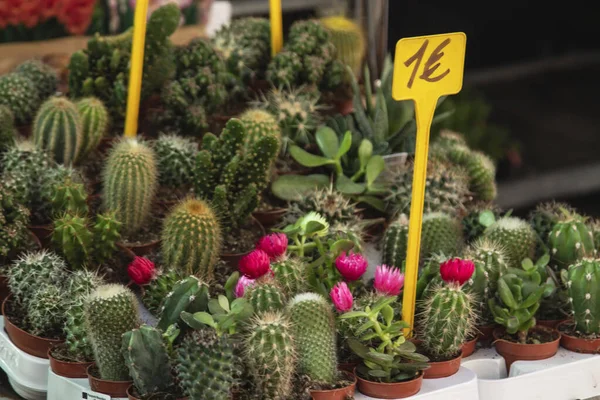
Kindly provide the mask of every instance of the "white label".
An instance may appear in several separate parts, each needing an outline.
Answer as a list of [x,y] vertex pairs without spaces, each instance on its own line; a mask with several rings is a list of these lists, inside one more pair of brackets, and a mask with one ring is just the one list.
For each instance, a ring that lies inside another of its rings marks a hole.
[[404,152],[402,153],[396,153],[383,156],[384,161],[387,168],[390,169],[394,167],[401,166],[405,166],[408,154],[408,153]]
[[108,395],[91,391],[82,391],[82,395],[81,399],[86,400],[111,400],[111,397]]

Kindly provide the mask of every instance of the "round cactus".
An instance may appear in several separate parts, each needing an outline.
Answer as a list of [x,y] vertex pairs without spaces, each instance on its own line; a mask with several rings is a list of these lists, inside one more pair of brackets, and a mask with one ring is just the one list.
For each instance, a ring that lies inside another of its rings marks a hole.
[[549,238],[549,234],[553,229],[556,223],[560,221],[564,217],[565,213],[570,214],[575,214],[575,210],[567,204],[553,201],[539,204],[529,215],[528,221],[541,240],[546,243]]
[[577,262],[569,267],[567,285],[569,296],[577,331],[586,335],[600,334],[600,295],[598,291],[600,287],[600,259],[595,259],[585,258]]
[[286,399],[291,395],[293,376],[295,369],[295,353],[290,324],[286,318],[280,313],[265,313],[252,320],[247,330],[248,334],[245,343],[247,368],[251,371],[258,398],[269,400]]
[[118,220],[123,223],[124,233],[131,234],[139,230],[149,218],[157,184],[157,171],[154,153],[150,148],[143,143],[135,139],[124,139],[113,147],[108,157],[103,176],[104,182],[103,200],[105,208],[115,212]]
[[548,243],[550,248],[552,260],[558,268],[563,269],[585,257],[593,257],[596,253],[594,242],[593,234],[588,228],[581,217],[573,215],[556,223],[550,234]]
[[499,276],[507,272],[508,267],[505,249],[497,242],[484,238],[480,238],[471,245],[466,251],[466,258],[472,260],[477,263],[482,263],[489,276],[489,284],[491,285],[492,291],[495,291],[497,280]]
[[504,248],[508,267],[520,268],[521,262],[526,258],[532,258],[534,254],[536,242],[536,235],[530,225],[525,221],[516,217],[503,217],[498,220],[492,225],[485,230],[484,237],[496,242]]
[[473,151],[467,160],[464,166],[470,178],[469,188],[476,198],[483,201],[490,201],[494,200],[497,194],[497,190],[495,181],[496,169],[494,163],[488,156],[481,152],[477,151]]
[[292,224],[300,218],[310,212],[316,212],[326,218],[328,222],[332,225],[339,223],[343,224],[347,223],[354,224],[358,223],[359,218],[356,213],[355,204],[345,196],[331,187],[311,191],[303,196],[300,200],[292,201],[289,205],[283,221],[282,225]]
[[296,345],[299,372],[306,375],[315,382],[334,383],[337,377],[337,358],[335,318],[331,306],[323,296],[313,293],[302,293],[295,296],[288,305],[292,326],[292,330]]
[[129,372],[121,351],[122,335],[139,326],[139,314],[137,300],[134,293],[126,287],[117,284],[101,285],[89,295],[85,305],[85,318],[88,335],[93,347],[95,360],[102,379],[114,381],[122,381],[129,380]]
[[244,126],[246,134],[244,148],[247,150],[251,149],[254,144],[257,143],[260,138],[269,135],[276,137],[280,142],[281,138],[281,131],[275,117],[268,112],[261,109],[249,109],[242,114],[239,118]]
[[437,138],[434,144],[440,146],[443,148],[449,150],[454,148],[458,146],[463,146],[468,148],[467,142],[462,134],[446,129],[440,131],[438,138]]
[[182,202],[172,210],[165,220],[162,235],[162,252],[165,264],[177,270],[186,275],[194,275],[207,280],[213,279],[214,266],[219,258],[222,240],[220,225],[214,212],[210,206],[202,200],[190,198]]
[[22,63],[16,67],[15,72],[20,74],[32,81],[38,90],[40,97],[44,99],[55,93],[57,89],[58,81],[58,77],[56,71],[48,65],[38,60],[32,59],[34,60],[29,60]]
[[33,137],[35,144],[38,148],[47,150],[57,162],[66,165],[73,163],[77,160],[83,141],[81,123],[76,105],[65,98],[59,97],[55,97],[49,99],[42,105],[37,114],[34,122],[33,133]]
[[439,212],[425,213],[422,220],[421,249],[421,258],[425,259],[434,254],[441,253],[454,256],[459,254],[463,246],[462,226],[459,220],[445,213]]
[[261,313],[278,311],[283,309],[285,304],[285,296],[281,289],[275,283],[262,283],[249,288],[246,292],[249,303],[253,306],[255,313]]
[[102,102],[98,99],[93,97],[78,100],[76,104],[80,118],[82,130],[82,143],[79,157],[80,159],[95,149],[108,130],[109,120],[108,111]]
[[15,140],[17,136],[17,132],[14,123],[14,117],[13,113],[10,108],[5,105],[0,105],[0,152],[3,152],[15,144]]
[[477,202],[469,206],[467,213],[462,220],[462,224],[465,237],[467,243],[471,243],[482,236],[487,226],[487,221],[482,220],[482,218],[489,218],[486,214],[493,215],[494,219],[495,220],[499,218],[499,209],[494,204]]
[[0,76],[0,104],[9,107],[13,114],[17,124],[27,124],[34,116],[41,102],[40,94],[35,85],[31,80],[20,74],[14,73]]
[[159,180],[162,185],[173,187],[179,187],[189,185],[193,178],[194,159],[198,149],[197,143],[190,139],[172,134],[160,134],[158,138],[152,145],[156,155],[159,174]]
[[393,222],[386,230],[383,239],[382,260],[385,265],[401,268],[406,256],[408,237],[408,220],[405,214],[401,214],[399,218]]
[[330,35],[330,39],[336,49],[336,56],[343,64],[348,65],[356,76],[360,75],[362,64],[366,50],[366,40],[364,32],[361,26],[355,22],[342,16],[333,16],[320,19],[321,24],[327,29]]
[[47,285],[39,287],[28,301],[26,312],[26,324],[30,333],[36,336],[48,337],[62,330],[66,320],[66,316],[68,299],[65,295],[64,291],[57,285]]
[[271,266],[275,279],[280,287],[281,287],[287,296],[293,296],[303,291],[306,288],[307,274],[306,268],[302,260],[295,258],[290,258],[273,263]]

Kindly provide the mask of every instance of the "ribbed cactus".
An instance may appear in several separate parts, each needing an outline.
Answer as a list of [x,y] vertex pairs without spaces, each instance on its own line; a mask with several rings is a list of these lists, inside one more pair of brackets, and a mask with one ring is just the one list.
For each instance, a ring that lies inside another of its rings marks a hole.
[[466,251],[466,258],[473,260],[474,262],[482,264],[489,275],[488,285],[490,286],[492,292],[494,292],[496,287],[498,277],[507,272],[508,265],[507,262],[505,249],[497,242],[484,238],[480,238],[471,245]]
[[158,272],[155,278],[146,286],[142,296],[142,300],[145,307],[154,315],[160,319],[162,312],[162,307],[168,296],[172,291],[175,286],[182,278],[181,274],[175,270],[167,270]]
[[41,102],[40,94],[34,83],[29,79],[21,74],[15,73],[11,73],[6,75],[0,76],[0,104],[9,107],[13,114],[17,124],[27,124],[34,116]]
[[39,93],[41,99],[45,99],[56,92],[58,83],[58,77],[56,71],[48,65],[38,60],[32,59],[33,60],[28,60],[20,64],[16,67],[14,72],[19,73],[33,82]]
[[498,220],[492,225],[485,230],[484,237],[494,241],[504,248],[506,257],[506,261],[509,267],[519,268],[523,259],[533,257],[536,243],[536,235],[530,225],[525,221],[516,217],[503,217]]
[[139,326],[139,316],[137,300],[133,292],[123,286],[117,284],[101,285],[89,295],[85,307],[85,315],[88,334],[94,350],[94,357],[102,379],[114,381],[125,381],[130,379],[127,366],[121,351],[122,335],[127,332]]
[[337,377],[337,360],[336,337],[335,319],[332,308],[325,298],[315,293],[303,293],[295,296],[288,305],[292,326],[292,330],[296,345],[299,373],[305,374],[314,381],[333,384]]
[[448,147],[446,153],[449,159],[453,162],[464,168],[468,175],[469,179],[469,188],[475,199],[483,201],[491,201],[495,199],[497,192],[495,180],[496,170],[494,163],[490,157],[479,151],[470,150],[466,145],[456,143]]
[[82,140],[79,158],[80,159],[94,150],[107,132],[109,124],[109,117],[108,112],[102,101],[94,97],[88,97],[77,101],[76,105],[80,118],[82,134]]
[[180,271],[184,275],[195,275],[203,279],[209,280],[213,277],[215,265],[220,255],[222,238],[219,222],[211,207],[202,200],[190,198],[182,202],[172,210],[165,220],[162,236],[162,252],[165,264]]
[[118,220],[123,223],[123,233],[132,234],[139,230],[149,218],[157,184],[157,170],[154,153],[147,145],[135,139],[124,139],[113,147],[108,157],[103,177],[104,181],[103,201],[106,209],[114,211]]
[[408,234],[408,220],[405,214],[401,214],[399,218],[393,222],[386,230],[383,238],[382,261],[385,265],[401,268],[402,264],[406,257]]
[[138,329],[134,329],[125,333],[122,339],[122,352],[131,377],[138,392],[143,396],[151,395],[157,392],[164,392],[174,385],[174,381],[171,372],[171,367],[169,358],[165,344],[163,340],[161,331],[147,325],[143,325]]
[[562,269],[567,268],[581,259],[585,257],[593,257],[596,253],[594,242],[593,234],[588,228],[582,218],[576,215],[571,215],[556,223],[548,238],[548,243],[553,263],[557,268]]
[[568,278],[567,285],[569,296],[577,331],[586,335],[600,334],[600,259],[585,258],[570,266],[568,270]]
[[83,141],[82,129],[81,122],[77,108],[72,102],[65,98],[61,97],[53,97],[46,101],[40,108],[35,119],[33,129],[33,137],[35,144],[38,148],[47,150],[57,162],[65,165],[69,165],[76,162],[80,152]]
[[248,370],[252,372],[251,377],[254,382],[256,394],[259,398],[267,400],[281,400],[288,399],[291,394],[292,389],[293,375],[295,371],[295,352],[290,323],[282,313],[265,313],[252,320],[247,328],[248,334],[244,344],[246,352],[245,356]]
[[160,319],[157,326],[160,329],[164,331],[171,325],[180,321],[180,315],[182,311],[186,311],[190,313],[205,311],[208,309],[209,295],[209,288],[206,284],[194,276],[190,276],[176,283],[168,294],[162,306]]
[[198,149],[197,143],[191,139],[171,134],[160,134],[158,138],[153,144],[153,148],[156,156],[159,174],[159,180],[161,184],[171,187],[179,187],[189,185],[193,178],[193,172],[195,155]]
[[246,150],[251,149],[254,144],[261,138],[268,135],[275,137],[280,141],[281,139],[281,130],[275,117],[268,112],[261,109],[249,109],[239,116],[240,120],[244,126],[246,133],[244,148]]
[[17,135],[17,131],[14,124],[14,117],[13,113],[9,107],[5,105],[0,104],[0,153],[3,152],[14,145]]
[[60,217],[54,220],[54,230],[52,236],[52,242],[72,268],[81,268],[88,260],[90,256],[93,238],[88,226],[89,222],[87,218],[72,214],[65,213]]
[[262,283],[246,289],[246,294],[249,302],[253,307],[254,311],[257,313],[273,312],[281,310],[284,308],[286,299],[282,289],[275,284],[266,282],[268,283]]
[[560,221],[565,216],[565,212],[569,214],[576,214],[575,210],[567,204],[553,201],[539,204],[529,215],[528,221],[534,230],[538,235],[541,241],[547,243],[548,238],[556,223]]
[[52,210],[54,215],[57,216],[65,212],[73,214],[85,215],[88,213],[87,196],[84,184],[73,179],[77,175],[70,175],[66,177],[64,181],[52,187]]
[[365,34],[361,26],[356,22],[342,16],[332,16],[320,19],[320,21],[328,31],[330,35],[330,39],[336,49],[336,57],[344,64],[350,66],[355,76],[359,76],[366,51],[366,41]]
[[123,224],[116,219],[116,212],[107,211],[107,212],[97,214],[94,225],[91,229],[91,231],[93,238],[93,248],[94,260],[97,264],[101,264],[111,258],[117,250],[116,243],[121,237],[120,232]]
[[434,254],[441,253],[451,255],[455,255],[459,253],[464,245],[462,233],[462,227],[460,221],[449,214],[438,212],[424,214],[422,222],[421,245],[421,257],[424,259]]
[[194,331],[187,335],[177,350],[176,368],[179,381],[185,392],[192,400],[225,400],[230,398],[232,388],[240,371],[240,360],[234,353],[234,348],[228,335],[218,336],[213,329],[205,329]]
[[449,285],[441,285],[428,292],[422,307],[422,312],[419,317],[420,331],[424,346],[427,352],[434,356],[450,357],[458,354],[466,338],[473,333],[476,321],[476,314],[473,308],[473,301],[471,296],[463,291],[458,285],[451,284]]
[[[60,333],[65,323],[69,299],[65,292],[58,285],[45,285],[38,288],[28,300],[28,304],[25,311],[26,315],[26,324],[30,333],[36,336],[47,337],[58,332]],[[37,282],[31,282],[33,285]]]
[[307,269],[303,261],[297,258],[289,258],[284,260],[275,262],[271,264],[271,268],[274,274],[275,279],[280,287],[282,288],[286,296],[290,297],[295,295],[304,291],[307,285]]

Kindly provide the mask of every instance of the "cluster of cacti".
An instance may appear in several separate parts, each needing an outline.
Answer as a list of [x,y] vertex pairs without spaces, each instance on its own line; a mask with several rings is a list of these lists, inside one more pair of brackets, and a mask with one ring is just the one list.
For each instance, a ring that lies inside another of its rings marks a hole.
[[336,58],[336,48],[330,40],[329,32],[316,20],[296,21],[292,26],[287,40],[283,49],[273,58],[268,67],[266,77],[274,86],[280,88],[300,86],[304,84],[314,85],[323,90],[335,90],[343,84],[346,78],[345,66]]
[[320,19],[321,24],[326,28],[330,35],[330,40],[336,48],[336,56],[338,60],[351,68],[355,76],[359,76],[361,71],[362,64],[366,51],[366,40],[364,30],[357,22],[341,16],[333,16]]
[[182,311],[193,313],[207,310],[209,299],[209,289],[208,285],[194,276],[190,276],[176,283],[166,297],[160,311],[160,319],[157,326],[161,330],[166,331],[168,327],[180,321],[180,315]]
[[107,132],[109,124],[109,117],[108,112],[102,101],[94,97],[89,97],[81,99],[75,103],[79,114],[81,126],[81,145],[79,153],[79,159],[81,159],[95,149]]
[[229,71],[243,82],[247,83],[258,78],[263,78],[271,56],[270,29],[270,25],[268,19],[262,18],[247,17],[233,20],[230,24],[223,27],[215,33],[211,41],[214,47],[222,56]]
[[154,152],[144,143],[136,139],[124,139],[113,147],[107,159],[103,176],[103,200],[105,208],[116,213],[116,217],[123,225],[123,231],[127,234],[135,233],[147,222],[152,210],[152,204],[157,187],[158,179],[158,174]]
[[142,300],[144,305],[151,313],[160,318],[163,304],[175,286],[182,278],[180,272],[176,270],[167,270],[163,271],[160,271],[154,279],[146,286],[142,296]]
[[255,313],[260,314],[279,311],[283,309],[287,300],[282,289],[277,284],[269,282],[263,282],[247,289],[245,296],[247,297],[255,312]]
[[308,272],[303,260],[296,258],[288,258],[271,264],[271,268],[273,272],[274,277],[278,284],[283,290],[286,296],[289,298],[304,291],[307,285],[307,278]]
[[541,240],[545,243],[548,239],[550,233],[553,229],[556,223],[565,216],[565,212],[568,214],[574,214],[575,212],[568,204],[552,201],[548,202],[540,203],[529,215],[528,221]]
[[569,295],[569,299],[577,331],[585,335],[596,335],[600,334],[600,312],[599,303],[600,299],[598,291],[600,283],[600,259],[585,258],[571,265],[568,270],[567,286]]
[[596,253],[593,234],[587,227],[583,218],[575,214],[563,216],[554,226],[548,237],[548,243],[551,256],[556,269],[565,269],[579,260],[585,257],[593,257]]
[[275,117],[267,111],[258,108],[256,109],[250,109],[241,114],[239,118],[244,126],[246,133],[244,148],[245,152],[253,147],[261,138],[268,135],[277,138],[279,142],[281,139],[281,130]]
[[246,222],[250,214],[258,206],[258,196],[268,185],[270,169],[279,150],[279,142],[276,137],[269,135],[264,136],[260,139],[249,149],[242,154],[246,134],[242,122],[236,119],[232,119],[227,122],[226,126],[219,137],[209,134],[204,135],[201,151],[197,154],[194,178],[194,190],[199,197],[210,200],[222,224],[222,231],[231,231],[237,229]]
[[[87,48],[76,52],[71,57],[69,65],[69,94],[75,98],[95,96],[105,104],[113,118],[117,120],[124,118],[126,109],[127,93],[129,82],[129,68],[131,61],[131,49],[133,34],[133,28],[119,35],[102,37],[98,34],[88,41]],[[178,27],[180,19],[180,11],[178,6],[174,4],[166,4],[152,13],[147,24],[144,57],[144,67],[141,92],[141,98],[145,99],[154,92],[160,89],[173,74],[175,67],[173,59],[173,46],[168,38]]]
[[222,233],[218,218],[209,204],[202,200],[193,198],[188,198],[176,206],[168,215],[165,220],[162,235],[162,254],[166,265],[177,270],[183,275],[195,275],[203,279],[212,280],[214,273],[214,267],[220,255],[222,239]]
[[356,224],[359,220],[357,213],[356,205],[348,197],[331,187],[313,190],[308,193],[304,194],[300,200],[290,202],[285,216],[282,225],[287,225],[295,222],[296,220],[310,212],[314,211],[325,217],[331,225],[338,224]]
[[195,155],[197,151],[198,147],[197,143],[190,139],[173,134],[160,134],[157,140],[153,142],[152,147],[155,153],[159,177],[159,181],[161,185],[177,188],[185,185],[189,185],[192,180]]
[[38,91],[40,98],[44,99],[52,95],[56,92],[58,83],[58,77],[54,69],[48,65],[38,60],[32,59],[24,62],[17,66],[14,71],[15,72],[22,75],[32,81]]
[[466,215],[462,218],[462,224],[466,242],[470,244],[482,236],[489,223],[492,223],[500,217],[500,213],[498,207],[493,204],[477,202],[468,206]]
[[15,73],[11,73],[6,75],[0,76],[0,104],[8,107],[11,111],[17,124],[22,125],[31,121],[35,114],[41,102],[41,98],[38,90],[33,82],[29,79],[21,74]]
[[408,219],[405,214],[401,214],[396,220],[392,222],[385,232],[382,242],[382,260],[383,264],[400,268],[405,260],[408,241]]
[[434,254],[440,253],[447,254],[459,254],[464,244],[461,224],[459,219],[449,214],[441,212],[425,213],[422,220],[421,243],[421,252],[420,258],[425,259]]
[[88,337],[92,344],[94,356],[101,378],[106,380],[121,381],[129,380],[129,372],[121,350],[122,336],[127,332],[139,327],[139,315],[137,299],[132,291],[125,287],[117,284],[100,285],[89,295],[85,304],[85,320],[88,333]]
[[2,153],[14,145],[17,135],[17,131],[15,125],[15,119],[13,113],[10,108],[5,105],[0,104],[0,153]]
[[16,252],[25,244],[29,234],[27,229],[29,222],[30,212],[19,200],[13,191],[10,182],[2,182],[0,185],[0,260],[5,262],[12,257],[16,256]]
[[498,220],[492,225],[485,230],[484,237],[494,241],[504,248],[507,263],[510,267],[519,268],[523,259],[533,257],[536,244],[536,234],[532,227],[525,221],[516,217],[503,217]]

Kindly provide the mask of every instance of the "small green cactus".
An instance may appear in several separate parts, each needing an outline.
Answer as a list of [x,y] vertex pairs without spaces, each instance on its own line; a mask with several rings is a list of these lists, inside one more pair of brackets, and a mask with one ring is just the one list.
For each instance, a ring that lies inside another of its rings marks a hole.
[[47,150],[57,162],[68,166],[77,160],[83,141],[82,128],[77,106],[65,98],[61,97],[54,97],[47,100],[40,108],[36,116],[33,128],[33,137],[35,144],[38,148]]
[[300,293],[306,289],[307,283],[307,277],[308,273],[305,265],[301,259],[295,258],[289,258],[284,260],[272,263],[271,268],[274,274],[275,279],[277,283],[283,290],[285,294],[288,298]]
[[280,141],[281,139],[281,131],[275,117],[266,111],[259,109],[249,109],[239,116],[240,120],[244,126],[246,133],[244,148],[246,151],[252,148],[257,141],[261,138],[268,135],[275,137]]
[[467,243],[472,243],[482,236],[486,228],[495,222],[500,216],[499,210],[493,203],[487,203],[477,202],[469,206],[467,210],[467,214],[463,217],[462,222],[463,230]]
[[385,265],[401,268],[406,257],[408,238],[408,219],[405,214],[401,214],[386,230],[383,238],[382,261]]
[[484,237],[494,241],[504,248],[506,257],[506,261],[509,267],[518,268],[524,259],[533,257],[536,243],[536,235],[533,229],[527,222],[516,217],[503,217],[498,220],[492,225],[485,230]]
[[598,290],[600,286],[600,259],[585,258],[571,265],[568,270],[568,275],[567,286],[574,319],[576,323],[576,329],[581,333],[587,335],[598,335],[600,332],[600,307]]
[[83,215],[87,215],[88,211],[87,198],[88,196],[86,192],[84,184],[76,181],[74,174],[70,174],[65,178],[63,182],[57,184],[52,187],[52,211],[55,216],[65,213]]
[[329,187],[311,191],[303,195],[301,199],[296,201],[291,201],[287,209],[282,225],[285,226],[293,223],[303,216],[312,211],[316,212],[325,217],[331,225],[340,224],[358,224],[360,218],[357,214],[355,203],[331,186]]
[[246,351],[245,357],[248,369],[252,372],[251,376],[255,384],[255,392],[258,397],[265,400],[284,399],[291,397],[293,377],[295,370],[295,352],[290,323],[282,313],[264,313],[251,321],[247,330],[248,334],[244,344]]
[[0,183],[0,262],[4,264],[11,258],[17,255],[16,253],[20,250],[27,241],[29,233],[28,229],[30,213],[28,209],[21,203],[11,187],[11,182],[5,180],[4,182]]
[[58,83],[58,76],[55,70],[48,65],[38,60],[32,59],[33,60],[28,60],[20,64],[16,67],[14,72],[19,73],[33,82],[39,93],[41,99],[44,99],[52,95],[56,92]]
[[85,314],[88,336],[92,344],[94,352],[94,357],[102,379],[114,381],[124,381],[129,380],[128,369],[121,351],[122,335],[139,326],[139,314],[137,300],[134,293],[124,286],[116,284],[101,285],[91,293],[87,299],[85,306]]
[[276,312],[283,309],[286,301],[284,293],[280,287],[273,283],[268,282],[255,285],[252,287],[246,289],[246,297],[256,313]]
[[569,214],[576,214],[575,210],[567,204],[553,201],[538,204],[535,209],[529,215],[528,221],[534,230],[538,235],[539,239],[545,244],[547,243],[550,233],[553,229],[556,223],[560,221],[564,216],[566,211]]
[[116,243],[120,240],[121,236],[120,232],[122,225],[116,218],[116,212],[107,211],[107,212],[97,214],[94,225],[91,229],[93,240],[93,247],[94,261],[100,265],[104,262],[110,260],[117,250]]
[[41,286],[36,290],[28,301],[26,312],[26,325],[30,333],[36,336],[45,337],[50,337],[58,332],[60,335],[66,320],[66,314],[69,300],[62,289],[56,285]]
[[494,200],[496,196],[497,192],[495,180],[496,170],[494,163],[490,157],[479,151],[470,150],[466,145],[456,144],[448,149],[446,154],[451,161],[464,168],[468,175],[469,179],[469,189],[475,199],[486,202]]
[[171,374],[171,367],[169,358],[165,344],[160,330],[143,324],[139,329],[134,329],[125,333],[122,340],[122,351],[125,362],[129,370],[129,374],[132,378],[136,389],[143,396],[151,395],[159,392],[165,392],[174,385],[174,380]]
[[176,283],[165,299],[161,311],[161,316],[157,326],[161,330],[166,331],[168,327],[180,321],[180,314],[184,311],[192,313],[208,310],[209,294],[209,288],[206,284],[194,276],[190,276]]
[[65,213],[54,221],[54,230],[52,236],[52,242],[72,268],[81,268],[88,260],[90,256],[90,252],[92,245],[92,235],[88,227],[89,222],[87,218],[72,214]]
[[183,201],[171,211],[165,220],[162,236],[162,252],[166,265],[176,269],[185,275],[195,275],[203,279],[211,280],[214,273],[214,267],[220,255],[222,238],[219,222],[211,207],[205,202],[198,199],[190,198]]
[[82,140],[79,158],[80,159],[94,150],[98,145],[107,132],[109,124],[109,117],[108,112],[102,101],[94,97],[88,97],[77,101],[76,105],[80,118],[82,134]]
[[312,381],[333,384],[337,379],[337,358],[335,318],[331,307],[325,298],[318,294],[312,293],[303,293],[295,296],[288,305],[288,310],[292,325],[292,333],[295,340],[298,359],[298,372],[307,375]]
[[159,271],[154,279],[146,286],[142,296],[142,301],[145,307],[154,315],[159,318],[161,317],[163,304],[169,296],[175,286],[182,278],[180,272],[175,270],[168,270],[164,271]]
[[0,153],[4,152],[11,147],[14,146],[17,135],[17,131],[15,127],[15,121],[13,113],[9,107],[5,105],[0,104]]
[[351,68],[355,76],[359,76],[366,51],[366,39],[365,34],[361,26],[356,22],[342,16],[333,16],[320,19],[321,24],[326,28],[330,35],[331,41],[335,47],[337,59]]
[[553,229],[549,235],[548,242],[553,263],[555,264],[557,269],[564,269],[575,263],[579,260],[585,257],[594,257],[596,253],[594,242],[593,234],[586,225],[583,218],[576,215],[572,215],[567,217],[563,217],[560,221],[556,223]]
[[480,238],[473,243],[466,251],[466,258],[473,260],[476,263],[482,264],[489,277],[488,283],[491,293],[495,292],[498,277],[507,272],[508,267],[505,249],[497,242],[484,238]]
[[0,105],[5,105],[11,110],[14,116],[16,123],[21,125],[26,124],[33,118],[41,102],[40,94],[34,83],[29,79],[21,74],[15,73],[11,73],[6,75],[0,76]]
[[123,223],[123,233],[132,234],[138,231],[146,222],[150,216],[152,204],[157,187],[157,175],[158,175],[154,153],[147,145],[135,139],[124,139],[114,146],[109,154],[103,176],[104,186],[103,200],[105,208],[115,212],[118,220]]
[[163,185],[176,188],[182,186],[189,185],[193,178],[193,172],[195,155],[198,149],[197,143],[190,139],[173,134],[160,134],[158,138],[152,145],[154,151],[156,155],[160,183]]
[[459,254],[464,244],[462,233],[462,227],[460,221],[449,214],[438,212],[424,214],[422,221],[421,246],[421,257],[424,259],[434,254],[441,253],[451,255]]

